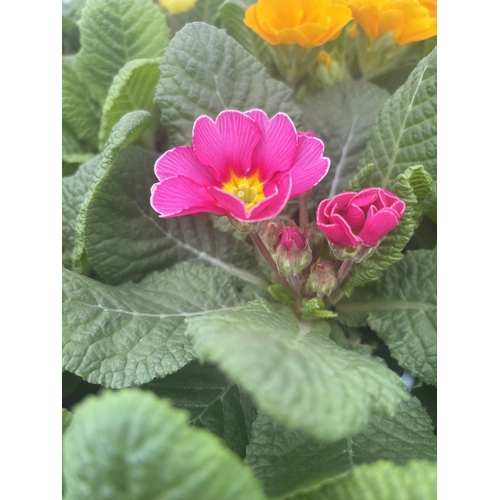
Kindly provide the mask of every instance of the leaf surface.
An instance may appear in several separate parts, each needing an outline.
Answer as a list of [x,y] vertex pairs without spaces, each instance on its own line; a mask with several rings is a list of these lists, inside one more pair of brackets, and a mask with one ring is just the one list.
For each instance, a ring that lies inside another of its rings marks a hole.
[[153,59],[161,56],[168,42],[168,30],[164,17],[156,6],[149,0],[87,0],[79,25],[81,36],[81,49],[76,57],[75,69],[81,81],[85,82],[93,98],[100,103],[104,102],[114,77],[126,63],[135,59]]
[[437,154],[437,47],[429,55],[422,59],[410,75],[408,79],[382,107],[371,132],[370,139],[359,165],[360,169],[369,164],[374,163],[374,170],[369,185],[378,186],[390,190],[395,179],[409,167],[413,165],[422,165],[435,181],[437,176],[436,162]]
[[190,412],[190,423],[198,427],[206,428],[223,439],[227,446],[244,459],[249,438],[249,431],[255,415],[255,411],[245,394],[244,394],[211,364],[201,364],[196,360],[191,362],[177,372],[160,379],[155,379],[141,387],[141,389],[150,390],[160,397],[170,398],[176,407],[183,408]]
[[392,415],[401,401],[409,397],[399,377],[377,361],[343,349],[328,338],[328,326],[323,323],[299,323],[292,313],[274,311],[265,300],[260,299],[251,303],[243,309],[228,314],[216,313],[200,318],[188,318],[186,334],[192,340],[196,352],[201,359],[213,362],[233,381],[241,385],[255,400],[259,408],[290,428],[304,431],[319,439],[333,440],[356,434],[368,423],[371,412]]
[[160,108],[162,116],[162,123],[166,128],[171,146],[191,144],[193,123],[200,115],[208,115],[214,119],[224,109],[233,109],[243,111],[259,108],[267,112],[270,117],[280,111],[289,114],[296,125],[301,113],[292,100],[292,90],[283,83],[269,77],[264,66],[242,47],[230,36],[215,27],[196,22],[188,24],[176,34],[166,50],[160,66],[160,78],[155,99]]
[[211,312],[221,310],[231,311],[242,307],[246,301],[235,279],[218,269],[184,263],[164,272],[151,274],[139,284],[129,283],[118,286],[110,286],[63,269],[63,368],[80,376],[89,382],[113,388],[141,385],[157,377],[163,377],[178,370],[195,357],[190,344],[183,333],[185,329],[184,318],[205,315]]
[[349,81],[340,83],[306,99],[302,105],[304,122],[308,130],[312,130],[325,144],[325,155],[331,159],[331,166],[327,175],[311,193],[311,197],[317,202],[332,197],[345,189],[347,183],[356,172],[358,162],[364,150],[370,135],[370,131],[379,110],[383,104],[390,97],[389,93],[370,83],[359,81]]
[[353,437],[332,442],[320,442],[301,432],[288,430],[280,424],[269,417],[259,413],[253,425],[251,439],[244,462],[251,466],[256,476],[263,483],[266,493],[272,497],[283,495],[293,490],[297,491],[319,483],[324,480],[339,477],[356,466],[383,459],[402,464],[414,459],[436,460],[436,438],[432,431],[431,420],[417,398],[402,402],[393,418],[374,414],[370,419],[368,426]]
[[208,500],[264,500],[260,486],[247,467],[233,454],[226,449],[215,436],[201,429],[196,429],[188,424],[186,412],[173,408],[168,401],[159,399],[152,394],[134,389],[108,392],[99,397],[89,397],[76,409],[72,423],[65,435],[63,443],[66,492],[68,500],[93,500],[97,499],[122,500],[145,500],[149,499],[178,500],[192,500],[198,498]]
[[407,369],[412,375],[427,383],[436,385],[437,379],[437,249],[408,251],[402,260],[389,268],[374,286],[359,289],[351,299],[341,301],[337,306],[340,321],[361,319],[365,321],[389,347],[391,354],[403,368]]

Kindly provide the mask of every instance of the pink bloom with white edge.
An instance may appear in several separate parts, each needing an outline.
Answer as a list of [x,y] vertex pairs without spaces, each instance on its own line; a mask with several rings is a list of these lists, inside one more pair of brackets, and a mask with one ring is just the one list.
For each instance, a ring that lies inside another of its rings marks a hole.
[[245,112],[230,110],[221,112],[214,121],[205,115],[198,118],[193,127],[193,146],[180,146],[168,151],[159,158],[155,165],[155,172],[160,182],[152,186],[151,205],[164,219],[189,214],[197,215],[206,212],[223,215],[245,222],[259,222],[277,216],[289,200],[308,191],[326,175],[330,162],[328,158],[323,157],[324,145],[320,139],[298,132],[287,114],[279,113],[269,119],[264,111],[256,109]]
[[376,247],[384,236],[397,226],[405,210],[405,204],[395,195],[386,190],[379,188],[367,188],[357,192],[343,192],[330,199],[324,200],[319,204],[317,211],[317,221],[318,227],[326,236],[330,243],[343,247],[352,247],[356,248],[361,244],[367,247]]

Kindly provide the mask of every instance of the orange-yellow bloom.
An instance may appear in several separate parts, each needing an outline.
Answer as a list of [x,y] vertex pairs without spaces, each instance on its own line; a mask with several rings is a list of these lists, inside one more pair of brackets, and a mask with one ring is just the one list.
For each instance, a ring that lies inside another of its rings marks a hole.
[[285,44],[290,45],[296,44],[300,46],[309,48],[321,46],[325,43],[338,37],[346,24],[353,18],[345,0],[259,0],[247,9],[244,20],[245,24],[271,45]]
[[436,5],[436,0],[349,0],[349,4],[354,20],[364,31],[370,41],[385,33],[392,32],[396,43],[400,45],[423,40],[435,36],[437,32]]

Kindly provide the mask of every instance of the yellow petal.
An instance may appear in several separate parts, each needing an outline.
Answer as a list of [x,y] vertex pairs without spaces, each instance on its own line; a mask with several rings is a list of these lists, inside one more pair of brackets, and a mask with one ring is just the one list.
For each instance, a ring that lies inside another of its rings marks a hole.
[[297,44],[303,47],[310,47],[308,39],[299,31],[295,29],[286,29],[279,32],[278,36],[280,44]]

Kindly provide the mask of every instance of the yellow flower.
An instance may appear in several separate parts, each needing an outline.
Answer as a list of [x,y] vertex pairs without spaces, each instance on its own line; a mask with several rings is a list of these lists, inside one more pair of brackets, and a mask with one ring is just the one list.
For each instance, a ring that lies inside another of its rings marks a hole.
[[176,14],[186,12],[192,9],[195,4],[197,0],[159,0],[159,4],[166,9],[172,14]]
[[271,45],[283,44],[288,45],[296,44],[300,46],[309,48],[321,46],[325,43],[338,37],[344,26],[353,18],[345,0],[259,0],[247,9],[244,20],[245,24]]
[[436,6],[436,0],[349,0],[349,5],[355,22],[362,28],[370,41],[385,33],[392,32],[395,42],[400,45],[423,40],[436,35],[437,31]]

